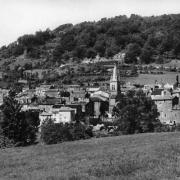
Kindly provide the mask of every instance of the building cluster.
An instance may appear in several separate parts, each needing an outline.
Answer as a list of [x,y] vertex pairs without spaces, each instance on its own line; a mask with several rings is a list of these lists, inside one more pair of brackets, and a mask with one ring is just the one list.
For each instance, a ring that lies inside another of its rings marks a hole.
[[[92,59],[90,58],[85,58],[82,62],[82,64],[88,64],[95,63],[103,62],[107,62],[111,61],[107,58],[101,57],[98,55],[96,57]],[[111,60],[114,61],[122,63],[124,63],[125,53],[121,52],[119,52],[119,53],[113,56]]]
[[[160,115],[159,118],[162,123],[170,124],[173,123],[179,123],[180,115],[180,102],[179,104],[180,92],[179,79],[177,75],[176,84],[159,84],[156,82],[152,85],[145,84],[144,86],[138,87],[129,83],[122,86],[120,82],[120,77],[118,69],[116,64],[113,69],[108,88],[105,88],[101,86],[97,87],[91,86],[70,85],[63,85],[58,87],[53,85],[42,84],[34,89],[29,89],[29,87],[24,87],[21,93],[18,94],[16,98],[22,105],[22,110],[34,110],[40,112],[39,117],[41,121],[41,125],[46,119],[52,119],[58,123],[69,123],[82,117],[88,117],[87,120],[100,118],[104,121],[113,121],[112,111],[117,102],[117,96],[121,93],[125,93],[129,90],[137,90],[141,89],[145,92],[147,96],[151,97],[156,104]],[[0,89],[0,99],[1,105],[3,102],[3,98],[8,94],[8,90],[4,89]]]

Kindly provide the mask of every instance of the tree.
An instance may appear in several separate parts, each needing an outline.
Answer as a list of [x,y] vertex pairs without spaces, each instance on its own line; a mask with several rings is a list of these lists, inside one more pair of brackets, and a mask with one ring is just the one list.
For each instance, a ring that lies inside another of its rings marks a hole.
[[154,102],[141,91],[136,91],[138,92],[133,91],[129,91],[126,95],[120,95],[118,98],[118,102],[116,106],[113,110],[113,111],[116,116],[118,120],[117,120],[116,124],[118,127],[118,131],[120,131],[124,134],[132,134],[137,133],[152,132],[156,129],[155,128],[161,124],[158,118],[159,114],[157,110],[157,108]]
[[14,142],[15,144],[19,143],[22,145],[31,144],[35,142],[36,138],[36,134],[38,130],[39,120],[39,114],[35,114],[32,112],[25,112],[21,111],[21,104],[15,99],[16,95],[15,91],[11,90],[9,94],[5,99],[4,97],[4,102],[1,108],[2,108],[3,116],[3,121],[1,125],[2,125],[3,135]]
[[93,48],[89,48],[88,50],[87,48],[87,55],[86,53],[87,57],[88,58],[95,58],[96,54],[96,52]]
[[0,49],[0,58],[9,58],[13,56],[18,56],[22,54],[35,58],[49,56],[49,60],[45,63],[44,67],[48,65],[49,61],[53,60],[57,62],[61,63],[72,58],[74,62],[75,59],[94,58],[97,53],[102,57],[110,58],[115,54],[122,50],[127,50],[127,63],[135,62],[137,57],[136,52],[129,47],[130,44],[137,44],[141,47],[148,45],[149,48],[143,48],[143,52],[141,55],[143,62],[150,63],[154,60],[151,56],[152,52],[148,53],[151,49],[156,56],[161,55],[165,56],[168,58],[176,58],[180,56],[180,41],[179,43],[180,35],[180,16],[179,14],[173,15],[174,14],[168,15],[147,17],[143,17],[132,14],[129,18],[126,16],[119,16],[112,18],[104,18],[97,22],[85,22],[75,25],[69,24],[65,24],[52,31],[48,30],[44,31],[39,31],[34,34],[29,34],[19,37],[15,42],[1,48]]
[[127,48],[127,50],[125,58],[125,62],[128,63],[137,63],[137,58],[140,54],[141,52],[141,48],[138,44],[134,43],[130,43]]
[[151,47],[147,45],[145,45],[142,49],[141,55],[140,56],[141,62],[143,62],[147,64],[150,64],[148,63],[153,62],[152,55],[153,57],[153,51]]
[[105,54],[106,46],[106,36],[104,35],[100,35],[95,44],[94,47],[97,53],[99,53],[99,54],[102,58]]
[[61,45],[62,44],[58,44],[53,51],[53,57],[54,61],[57,61],[62,63],[62,60],[61,59],[64,52],[64,50]]
[[103,101],[100,106],[100,109],[101,115],[105,115],[105,112],[107,112],[109,108],[109,102]]
[[70,51],[74,49],[72,48],[74,48],[76,44],[75,35],[73,32],[74,31],[70,31],[66,33],[62,36],[61,41],[62,48],[66,51]]
[[174,53],[176,56],[180,55],[180,40],[178,39],[174,47]]

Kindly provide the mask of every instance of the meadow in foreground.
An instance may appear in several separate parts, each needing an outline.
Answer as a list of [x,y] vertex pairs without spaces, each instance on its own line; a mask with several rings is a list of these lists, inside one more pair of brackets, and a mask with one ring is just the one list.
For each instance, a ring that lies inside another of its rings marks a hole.
[[51,145],[47,146],[43,145],[38,145],[25,148],[18,148],[4,149],[0,150],[0,179],[6,180],[7,179],[28,180],[32,179],[34,180],[38,179],[56,180],[63,180],[67,179],[72,180],[87,179],[99,179],[144,180],[159,180],[164,179],[171,180],[180,179],[180,133],[154,133],[150,134],[143,134],[93,139],[62,143],[57,145]]

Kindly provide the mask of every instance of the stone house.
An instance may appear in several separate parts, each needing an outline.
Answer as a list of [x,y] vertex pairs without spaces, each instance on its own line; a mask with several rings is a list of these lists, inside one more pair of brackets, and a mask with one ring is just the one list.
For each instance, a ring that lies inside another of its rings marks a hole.
[[42,125],[42,124],[45,119],[50,119],[51,117],[52,121],[53,119],[55,123],[70,123],[75,120],[75,109],[73,109],[69,107],[62,106],[61,108],[57,109],[58,108],[54,108],[49,112],[43,112],[39,115],[40,121],[40,125]]
[[[180,123],[180,110],[179,105],[174,106],[172,102],[173,102],[173,98],[174,98],[169,91],[162,89],[156,89],[152,92],[151,97],[153,101],[154,101],[157,106],[158,112],[160,113],[159,118],[162,123],[169,124],[173,122],[178,123]],[[179,100],[179,97],[175,97],[178,98]]]

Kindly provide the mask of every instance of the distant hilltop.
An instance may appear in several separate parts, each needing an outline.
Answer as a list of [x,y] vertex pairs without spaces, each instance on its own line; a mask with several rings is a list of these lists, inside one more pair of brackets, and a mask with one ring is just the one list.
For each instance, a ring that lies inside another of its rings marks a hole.
[[67,24],[62,25],[53,30],[48,29],[44,31],[38,31],[34,34],[27,34],[20,37],[14,42],[6,46],[0,47],[0,62],[1,66],[8,66],[18,59],[25,60],[30,59],[31,61],[36,60],[43,61],[40,66],[45,67],[59,66],[71,62],[77,63],[81,62],[85,59],[92,59],[98,56],[105,58],[110,59],[120,52],[125,54],[125,63],[144,63],[148,64],[154,62],[161,63],[165,63],[166,59],[180,59],[180,14],[163,15],[159,16],[143,17],[133,14],[129,17],[125,16],[117,16],[113,18],[104,18],[96,22],[84,22],[75,25]]

